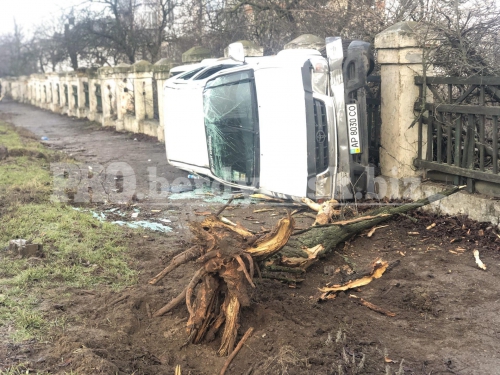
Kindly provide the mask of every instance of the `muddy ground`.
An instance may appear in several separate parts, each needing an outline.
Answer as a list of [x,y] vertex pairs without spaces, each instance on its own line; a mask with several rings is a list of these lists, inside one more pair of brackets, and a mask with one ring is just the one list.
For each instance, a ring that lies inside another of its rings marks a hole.
[[[243,309],[240,334],[251,326],[256,330],[231,365],[228,374],[355,374],[500,374],[500,278],[500,239],[496,228],[464,218],[444,218],[418,212],[389,221],[370,238],[361,234],[309,269],[304,281],[295,285],[269,279],[257,280],[251,307]],[[166,233],[151,233],[138,241],[132,253],[133,267],[140,271],[139,284],[118,292],[102,288],[95,290],[69,290],[74,295],[70,299],[62,297],[68,290],[54,290],[44,298],[44,314],[65,319],[66,325],[53,330],[47,342],[1,343],[0,348],[0,369],[23,362],[34,372],[92,374],[173,374],[176,365],[180,365],[184,374],[218,374],[226,359],[215,356],[219,341],[182,347],[186,340],[185,322],[188,315],[183,305],[164,317],[150,318],[150,314],[176,296],[189,281],[195,269],[193,264],[182,265],[154,287],[146,282],[161,270],[173,256],[189,246],[190,237],[185,224],[190,220],[202,220],[195,212],[215,212],[222,204],[211,195],[194,195],[191,191],[161,202],[148,200],[147,167],[152,163],[159,168],[159,175],[171,180],[187,175],[166,164],[163,146],[148,138],[105,130],[81,120],[73,120],[23,105],[7,102],[0,104],[0,114],[16,125],[26,127],[41,137],[48,136],[47,145],[68,152],[80,161],[106,164],[113,160],[125,161],[133,166],[139,181],[137,193],[146,198],[133,201],[136,206],[122,209],[128,214],[136,208],[145,219],[168,218],[173,231]],[[333,300],[317,303],[318,288],[330,283],[339,283],[347,272],[362,273],[375,258],[401,262],[378,280],[352,293],[397,314],[394,318],[379,314],[359,304],[346,293]],[[251,229],[269,228],[291,207],[244,201],[225,213],[229,218]],[[476,266],[471,252],[477,248],[488,270],[484,271]],[[100,211],[117,206],[103,203],[88,203],[87,207]],[[298,216],[298,227],[306,227],[314,221],[311,217]],[[259,213],[253,211],[267,207],[275,210]],[[433,222],[437,226],[426,229]]]

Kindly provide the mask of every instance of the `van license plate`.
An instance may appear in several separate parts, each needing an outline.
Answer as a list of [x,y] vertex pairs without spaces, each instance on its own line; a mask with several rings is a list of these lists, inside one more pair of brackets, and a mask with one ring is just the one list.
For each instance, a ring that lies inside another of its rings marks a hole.
[[360,141],[359,130],[358,111],[357,104],[348,104],[346,107],[347,111],[347,115],[348,133],[349,142],[350,154],[357,154],[361,153],[361,146]]

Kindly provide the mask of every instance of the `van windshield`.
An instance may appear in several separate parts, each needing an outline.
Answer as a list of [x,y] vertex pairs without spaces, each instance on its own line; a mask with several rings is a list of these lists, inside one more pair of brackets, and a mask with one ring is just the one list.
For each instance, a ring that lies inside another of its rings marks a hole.
[[258,121],[256,99],[253,74],[251,70],[224,75],[208,82],[203,94],[204,112],[204,117],[210,165],[213,174],[226,181],[244,185],[254,185],[257,177],[258,143]]

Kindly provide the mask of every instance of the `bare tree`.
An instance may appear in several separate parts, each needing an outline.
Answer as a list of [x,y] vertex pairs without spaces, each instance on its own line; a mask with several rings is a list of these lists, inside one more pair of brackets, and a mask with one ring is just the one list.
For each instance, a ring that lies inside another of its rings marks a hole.
[[450,1],[434,1],[426,16],[422,21],[432,32],[432,44],[436,48],[431,58],[433,64],[447,74],[455,76],[486,75],[500,74],[500,68],[497,61],[500,56],[500,16],[500,5],[494,0],[452,0]]
[[21,27],[18,26],[17,22],[14,22],[14,29],[13,33],[0,36],[0,76],[15,76],[31,74],[38,71],[35,57],[32,50],[32,47],[26,38]]
[[113,49],[116,55],[121,55],[130,63],[134,63],[139,55],[144,59],[154,62],[160,58],[162,44],[166,39],[169,28],[167,27],[172,21],[175,8],[177,4],[175,0],[153,0],[142,2],[135,0],[95,0],[89,2],[101,6],[87,11],[82,23],[88,33],[97,37],[108,50]]
[[[2,71],[54,70],[66,59],[74,70],[81,65],[88,66],[113,65],[121,61],[133,63],[140,58],[155,62],[162,57],[178,59],[182,53],[194,45],[204,45],[220,56],[229,43],[243,39],[251,40],[264,47],[264,54],[274,54],[283,48],[284,44],[301,34],[310,33],[323,37],[338,35],[348,39],[361,39],[372,42],[379,32],[399,21],[415,21],[424,32],[423,44],[432,47],[437,52],[429,55],[428,64],[432,64],[446,75],[499,75],[498,59],[500,55],[500,11],[496,0],[265,0],[86,0],[85,6],[67,12],[51,25],[40,27],[34,39],[26,40],[20,30],[0,38],[3,54],[0,58]],[[12,64],[4,61],[11,58],[21,63]],[[26,61],[18,60],[27,54],[31,57]],[[37,62],[38,68],[33,68],[33,59]]]

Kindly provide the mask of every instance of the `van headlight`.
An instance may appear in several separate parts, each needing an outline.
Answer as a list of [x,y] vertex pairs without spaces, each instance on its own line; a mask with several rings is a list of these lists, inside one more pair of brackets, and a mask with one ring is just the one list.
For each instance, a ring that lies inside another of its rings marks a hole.
[[312,88],[313,92],[323,95],[328,95],[328,65],[327,60],[321,57],[311,58],[310,60],[312,67]]

